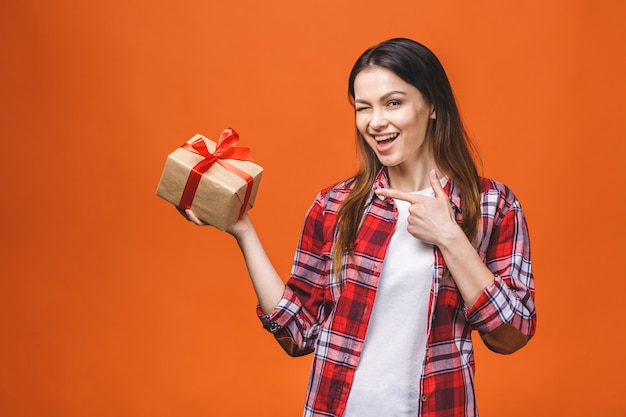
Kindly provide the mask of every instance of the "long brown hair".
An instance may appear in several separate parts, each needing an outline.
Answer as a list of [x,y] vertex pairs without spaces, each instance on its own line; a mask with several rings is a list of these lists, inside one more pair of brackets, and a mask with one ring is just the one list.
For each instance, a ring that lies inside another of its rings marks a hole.
[[[354,82],[358,74],[366,68],[381,67],[391,71],[403,80],[417,88],[429,104],[433,105],[437,118],[432,120],[428,131],[437,167],[460,190],[463,216],[462,227],[466,236],[471,241],[475,240],[480,212],[480,182],[475,160],[477,154],[463,125],[450,84],[444,69],[437,57],[424,45],[409,39],[395,38],[381,43],[365,51],[356,62],[349,76],[348,90],[350,101],[354,104]],[[359,163],[358,171],[353,180],[353,188],[340,207],[337,219],[338,235],[333,251],[334,274],[339,277],[344,256],[350,252],[357,235],[362,217],[377,174],[382,166],[376,155],[357,130],[357,147]]]

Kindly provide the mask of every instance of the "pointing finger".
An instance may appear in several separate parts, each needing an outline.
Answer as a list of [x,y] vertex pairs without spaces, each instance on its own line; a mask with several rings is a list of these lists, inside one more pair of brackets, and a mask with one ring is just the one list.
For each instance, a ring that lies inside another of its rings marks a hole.
[[410,203],[414,203],[419,201],[419,195],[400,191],[394,189],[386,188],[379,188],[374,191],[379,196],[392,198],[402,200]]

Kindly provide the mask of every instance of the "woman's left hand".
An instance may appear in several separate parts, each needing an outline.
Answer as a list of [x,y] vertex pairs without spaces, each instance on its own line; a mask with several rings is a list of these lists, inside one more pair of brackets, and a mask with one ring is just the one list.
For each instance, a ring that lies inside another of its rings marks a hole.
[[461,230],[454,218],[454,215],[448,197],[444,191],[434,169],[430,174],[430,182],[435,194],[434,198],[418,194],[409,193],[391,189],[377,189],[376,194],[380,196],[403,200],[410,203],[407,230],[415,237],[429,244],[440,245],[448,239],[452,239],[456,237]]

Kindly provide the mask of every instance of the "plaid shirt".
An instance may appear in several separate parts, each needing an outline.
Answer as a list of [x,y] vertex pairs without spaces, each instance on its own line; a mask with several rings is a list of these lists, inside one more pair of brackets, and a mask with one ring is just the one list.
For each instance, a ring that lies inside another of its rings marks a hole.
[[[321,191],[308,211],[289,280],[282,300],[270,315],[259,314],[265,328],[271,332],[287,352],[294,356],[314,352],[305,405],[304,416],[339,416],[343,414],[363,345],[386,250],[394,229],[397,213],[393,199],[382,199],[374,194],[374,189],[388,186],[388,179],[384,168],[377,178],[352,253],[344,259],[343,280],[337,280],[333,272],[332,251],[337,231],[335,224],[338,208],[350,191],[350,182],[343,182]],[[484,178],[481,185],[481,203],[482,215],[475,247],[482,260],[496,277],[471,308],[466,308],[451,276],[444,276],[444,258],[435,246],[433,280],[430,294],[427,349],[421,377],[419,416],[437,417],[448,416],[478,416],[474,393],[474,362],[471,332],[477,330],[488,347],[496,352],[510,353],[524,346],[535,330],[534,287],[526,222],[519,203],[507,186]],[[445,187],[459,225],[462,219],[460,194],[449,180]]]

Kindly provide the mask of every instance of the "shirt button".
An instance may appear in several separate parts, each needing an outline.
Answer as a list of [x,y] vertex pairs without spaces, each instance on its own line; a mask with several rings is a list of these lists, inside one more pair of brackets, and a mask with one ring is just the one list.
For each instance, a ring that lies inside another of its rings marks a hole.
[[421,398],[421,399],[424,403],[427,399],[427,396],[426,395],[422,395]]
[[429,356],[426,356],[425,359],[425,363],[428,363],[429,359],[430,360]]

